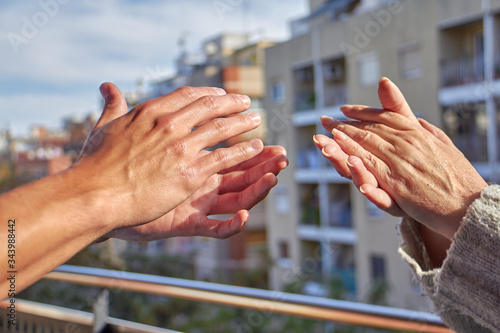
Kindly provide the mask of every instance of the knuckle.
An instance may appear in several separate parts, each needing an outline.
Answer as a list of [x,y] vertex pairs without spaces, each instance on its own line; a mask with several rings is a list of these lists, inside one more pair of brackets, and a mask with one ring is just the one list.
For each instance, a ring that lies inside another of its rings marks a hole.
[[168,133],[174,132],[176,128],[176,121],[175,117],[168,116],[164,116],[156,119],[155,124],[156,122],[156,126],[159,126],[163,132]]
[[369,131],[364,130],[355,134],[353,139],[360,144],[363,145],[364,143],[371,142],[373,138],[373,134]]
[[201,101],[206,108],[207,109],[210,111],[214,111],[219,109],[220,105],[219,99],[214,96],[205,96],[201,98]]
[[228,149],[220,148],[214,151],[215,156],[214,156],[217,161],[218,161],[224,166],[228,165],[230,158],[229,152]]
[[363,161],[366,167],[370,168],[368,169],[373,169],[377,170],[379,165],[379,162],[375,155],[371,154],[372,153],[367,153],[365,157],[364,156],[364,161]]
[[195,100],[196,98],[196,89],[192,87],[188,86],[183,86],[185,87],[182,87],[177,90],[181,96],[187,100]]
[[[172,144],[171,149],[174,155],[175,154],[177,156],[183,156],[187,155],[188,151],[188,145],[186,141],[182,139],[179,139]],[[182,168],[185,169],[185,168],[186,167]]]
[[230,129],[230,127],[227,120],[223,118],[217,118],[212,120],[212,124],[217,132],[222,133],[227,133]]
[[141,104],[141,105],[137,111],[137,116],[142,117],[147,117],[151,115],[154,111],[155,108],[154,103],[153,101],[149,100]]

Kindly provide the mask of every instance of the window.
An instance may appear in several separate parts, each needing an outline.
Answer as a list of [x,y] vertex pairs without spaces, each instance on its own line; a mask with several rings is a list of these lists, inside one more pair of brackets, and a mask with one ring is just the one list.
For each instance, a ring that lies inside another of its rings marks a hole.
[[314,69],[312,65],[305,67],[294,70],[294,95],[295,112],[308,111],[316,108],[316,100],[314,80]]
[[285,100],[285,86],[284,82],[280,81],[277,81],[273,80],[271,86],[271,99],[274,104],[283,104]]
[[275,212],[281,214],[286,214],[290,212],[290,203],[287,186],[283,184],[279,184],[275,187],[274,191],[275,203]]
[[278,256],[277,265],[282,268],[290,268],[292,264],[292,262],[290,258],[289,249],[289,245],[288,241],[284,240],[280,240],[278,244],[278,252],[279,250]]
[[378,281],[385,281],[386,279],[386,275],[385,258],[381,256],[373,255],[371,257],[371,276],[373,280]]
[[347,92],[345,78],[345,57],[327,60],[322,63],[323,79],[323,90],[324,104],[326,107],[344,104],[346,103],[346,99]]
[[407,80],[423,77],[421,58],[422,59],[421,47],[420,42],[416,41],[411,41],[413,42],[406,43],[399,46],[399,66],[400,78]]
[[289,245],[287,241],[280,241],[279,244],[279,257],[283,259],[289,258]]
[[380,66],[378,54],[376,51],[358,55],[357,59],[358,63],[359,75],[359,81],[362,86],[372,86],[377,84],[379,80],[380,76]]

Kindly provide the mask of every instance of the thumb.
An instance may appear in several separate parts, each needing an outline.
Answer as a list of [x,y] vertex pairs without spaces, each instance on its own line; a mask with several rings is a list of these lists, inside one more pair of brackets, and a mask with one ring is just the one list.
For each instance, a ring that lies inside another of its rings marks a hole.
[[410,119],[416,119],[416,118],[401,92],[397,86],[391,81],[388,78],[384,77],[380,79],[378,89],[378,94],[381,104],[384,109],[398,113]]
[[107,82],[100,85],[100,91],[105,103],[103,109],[101,116],[94,128],[93,132],[95,132],[99,129],[115,119],[118,118],[127,113],[127,104],[125,99],[118,87],[111,83]]

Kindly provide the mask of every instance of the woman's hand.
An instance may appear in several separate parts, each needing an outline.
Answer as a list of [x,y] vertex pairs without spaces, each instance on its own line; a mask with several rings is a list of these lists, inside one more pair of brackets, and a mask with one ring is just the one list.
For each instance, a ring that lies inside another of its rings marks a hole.
[[468,206],[476,199],[487,184],[463,155],[443,132],[424,121],[416,119],[398,88],[390,80],[383,78],[379,84],[379,98],[382,104],[382,110],[365,106],[344,106],[341,110],[347,117],[357,120],[342,122],[329,118],[322,118],[323,126],[333,134],[336,145],[320,137],[316,139],[325,156],[330,159],[341,175],[351,177],[364,168],[360,165],[360,161],[373,177],[362,172],[364,179],[356,178],[361,191],[368,197],[381,198],[379,206],[395,209],[395,204],[411,217],[451,240],[458,228]]
[[226,94],[222,89],[206,88],[182,88],[168,95],[146,102],[127,112],[125,102],[118,89],[113,84],[105,84],[100,88],[106,100],[104,112],[90,136],[80,158],[71,169],[76,176],[89,183],[82,189],[96,192],[97,197],[108,198],[102,204],[107,213],[104,219],[109,219],[111,229],[133,226],[158,219],[176,207],[200,189],[205,182],[220,171],[233,167],[258,155],[263,149],[262,141],[257,140],[241,143],[232,147],[208,152],[204,149],[232,137],[256,128],[260,123],[260,117],[255,114],[240,114],[250,106],[250,99],[245,96]]

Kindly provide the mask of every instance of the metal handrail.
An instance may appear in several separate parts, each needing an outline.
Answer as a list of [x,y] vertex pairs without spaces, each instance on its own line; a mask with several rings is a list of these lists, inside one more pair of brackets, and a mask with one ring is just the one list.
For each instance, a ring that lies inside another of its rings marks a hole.
[[[70,325],[63,325],[63,331],[80,332],[73,324],[88,328],[92,328],[94,323],[94,314],[82,311],[24,300],[17,299],[16,302],[16,312],[24,314],[18,318],[18,327],[23,327],[22,323],[26,323],[26,313],[36,318],[45,318],[42,322],[36,319],[37,325],[44,325],[48,331],[60,332],[54,322],[59,322],[70,323]],[[120,332],[135,333],[181,333],[176,331],[154,327],[116,318],[108,317],[105,322]],[[7,324],[0,319],[0,332],[17,332],[15,327],[9,328]],[[0,314],[8,308],[9,301],[0,301]],[[46,331],[41,327],[37,327],[36,332]]]
[[348,324],[397,330],[440,333],[453,333],[450,329],[446,328],[439,317],[430,313],[366,304],[309,296],[212,283],[135,273],[76,266],[63,265],[44,277],[49,279],[87,285],[167,296],[252,309],[265,312],[272,312]]

